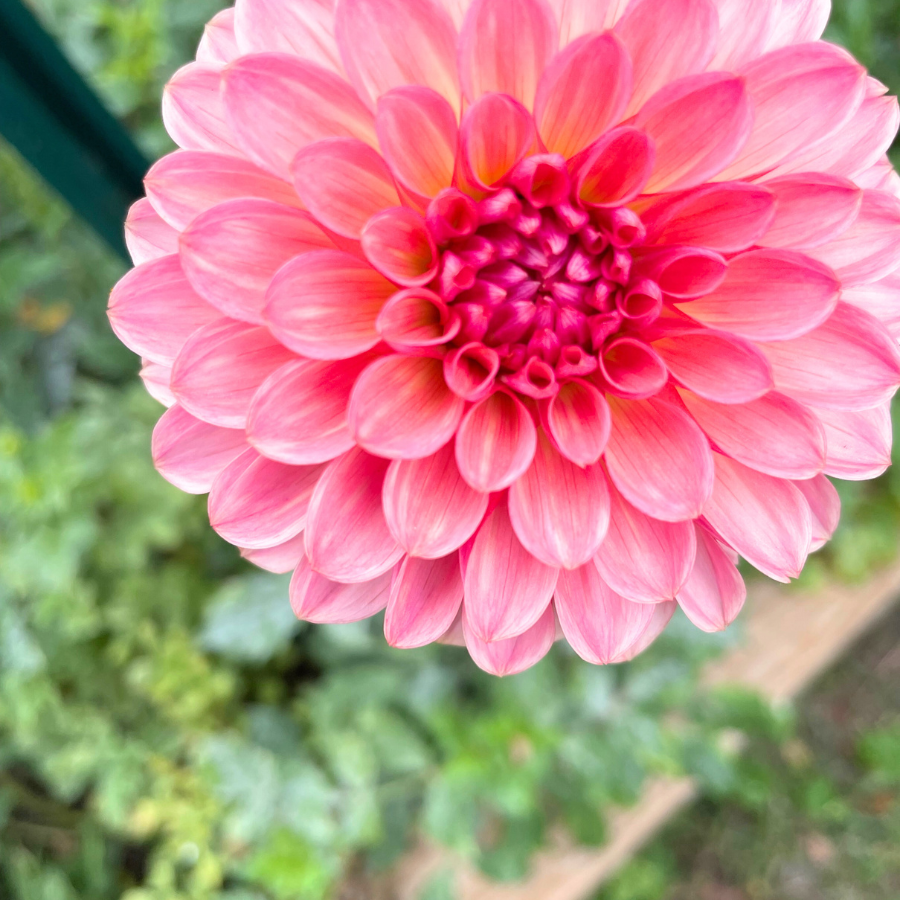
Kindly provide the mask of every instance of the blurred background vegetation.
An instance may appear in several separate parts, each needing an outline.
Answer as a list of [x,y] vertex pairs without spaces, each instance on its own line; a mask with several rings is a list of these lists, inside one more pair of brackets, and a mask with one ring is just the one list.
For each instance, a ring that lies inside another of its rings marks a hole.
[[[792,715],[741,693],[703,699],[694,688],[698,668],[741,635],[704,636],[678,618],[658,645],[633,664],[612,669],[590,668],[561,646],[529,673],[502,681],[482,676],[457,647],[395,653],[384,645],[378,622],[342,627],[306,627],[293,618],[286,600],[286,580],[252,570],[208,528],[203,499],[182,495],[154,473],[149,456],[149,433],[160,409],[136,382],[137,360],[110,334],[105,317],[105,298],[124,268],[11,150],[0,145],[0,897],[12,900],[318,900],[370,896],[359,879],[388,868],[417,832],[450,846],[499,879],[520,877],[552,823],[562,822],[585,844],[603,841],[603,806],[634,800],[647,773],[693,772],[703,780],[707,798],[604,890],[604,900],[897,899],[900,887],[900,617],[893,620]],[[204,22],[222,5],[213,0],[33,0],[36,13],[152,159],[171,149],[158,116],[161,85],[193,52]],[[808,587],[830,578],[859,579],[894,556],[900,534],[900,476],[889,474],[871,485],[841,485],[845,521],[829,552],[814,559],[803,579]],[[896,92],[900,86],[900,1],[838,0],[831,31]],[[752,752],[733,760],[717,751],[716,735],[727,726],[751,735]],[[453,881],[442,873],[427,887],[425,900],[451,900]]]

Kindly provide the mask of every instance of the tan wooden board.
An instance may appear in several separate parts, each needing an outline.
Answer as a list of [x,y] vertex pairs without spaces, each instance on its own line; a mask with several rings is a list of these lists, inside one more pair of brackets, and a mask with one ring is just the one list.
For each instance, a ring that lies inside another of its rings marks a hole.
[[[744,617],[745,638],[740,646],[707,667],[702,682],[709,686],[732,684],[753,688],[776,704],[790,701],[811,684],[893,605],[900,594],[900,562],[860,585],[832,585],[809,594],[762,583],[754,587]],[[690,778],[651,780],[635,807],[614,812],[609,818],[610,841],[600,849],[577,847],[562,834],[555,835],[549,847],[536,856],[531,876],[525,883],[500,885],[487,880],[468,865],[438,847],[423,843],[403,859],[388,883],[379,887],[393,900],[417,900],[422,889],[434,875],[452,866],[456,874],[456,887],[460,900],[585,900],[635,854],[672,817],[696,798],[698,788]]]

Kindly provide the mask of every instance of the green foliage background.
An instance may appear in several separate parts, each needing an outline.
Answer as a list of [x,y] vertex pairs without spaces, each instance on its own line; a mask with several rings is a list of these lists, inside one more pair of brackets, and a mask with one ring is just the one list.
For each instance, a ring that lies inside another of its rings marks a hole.
[[[705,637],[678,618],[659,644],[632,665],[593,669],[559,645],[545,662],[522,676],[499,682],[476,671],[461,649],[440,647],[399,654],[383,645],[378,622],[342,627],[305,627],[289,613],[285,579],[253,571],[208,528],[202,499],[182,495],[153,472],[148,436],[160,409],[135,382],[136,361],[110,334],[104,313],[108,291],[123,267],[10,150],[0,147],[0,896],[23,900],[316,900],[337,896],[342,882],[389,867],[417,831],[458,850],[498,879],[521,876],[551,823],[561,821],[585,844],[603,840],[603,805],[634,799],[647,772],[694,771],[719,790],[736,777],[733,763],[716,750],[715,735],[726,725],[768,733],[786,726],[749,698],[733,695],[708,704],[698,698],[694,678],[700,664],[736,637]],[[203,23],[219,8],[214,0],[34,0],[37,11],[71,57],[153,158],[170,148],[157,113],[163,82],[193,51]],[[815,559],[805,578],[860,577],[894,554],[898,535],[900,481],[890,474],[875,484],[843,486],[846,520],[828,555]],[[831,31],[896,90],[900,83],[900,1],[842,0]],[[441,875],[425,891],[434,900],[453,890]]]

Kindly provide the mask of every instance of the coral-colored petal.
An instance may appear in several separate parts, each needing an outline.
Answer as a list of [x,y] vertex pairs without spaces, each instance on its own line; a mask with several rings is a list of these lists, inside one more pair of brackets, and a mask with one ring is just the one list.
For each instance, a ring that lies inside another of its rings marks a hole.
[[639,338],[626,337],[614,339],[606,345],[599,359],[599,369],[604,390],[613,395],[630,399],[645,399],[656,395],[664,386],[668,377],[665,364],[650,346]]
[[417,459],[429,456],[450,441],[457,429],[464,409],[464,402],[449,390],[444,380],[440,361],[429,357],[411,357],[394,355],[375,361],[359,377],[351,395],[348,414],[351,433],[358,444],[372,453],[389,458]]
[[411,556],[432,559],[443,557],[462,546],[475,532],[482,520],[488,507],[488,495],[474,490],[462,479],[453,457],[454,451],[450,443],[431,456],[418,460],[395,460],[390,466],[384,483],[383,506],[386,521],[395,538]]
[[643,212],[640,217],[647,230],[647,242],[664,245],[698,245],[723,253],[732,253],[744,250],[755,244],[769,230],[775,215],[775,198],[766,187],[736,182],[703,186],[669,201],[664,201]]
[[772,365],[775,383],[778,388],[804,404],[831,409],[865,409],[877,406],[891,398],[900,384],[900,353],[894,340],[882,325],[865,311],[844,303],[839,303],[834,313],[824,325],[793,341],[765,344],[762,348]]
[[301,533],[283,543],[270,548],[254,549],[243,548],[240,555],[253,565],[275,574],[285,574],[294,570],[305,560],[305,535]]
[[559,393],[549,401],[546,413],[546,426],[557,447],[565,457],[580,466],[587,466],[597,462],[607,446],[611,427],[611,419],[608,404],[599,390],[587,381],[576,379],[561,386]]
[[709,66],[711,70],[735,71],[764,52],[772,37],[781,11],[782,0],[712,0],[718,12],[718,37],[716,43],[716,53]]
[[614,662],[619,663],[630,661],[645,651],[663,632],[673,617],[678,605],[675,601],[670,601],[653,604],[653,614],[645,630],[641,633],[636,642],[627,648]]
[[332,580],[350,583],[368,581],[390,570],[403,556],[403,551],[389,531],[382,509],[382,491],[385,474],[389,463],[356,448],[330,464],[321,478],[310,503],[306,532],[307,555],[314,569]]
[[288,260],[311,251],[334,248],[334,244],[308,212],[261,199],[236,199],[223,202],[197,217],[183,233],[180,240],[180,254],[185,273],[195,290],[222,313],[232,318],[257,324],[262,324],[267,291],[275,274]]
[[389,91],[378,99],[376,127],[381,150],[394,176],[405,188],[420,196],[431,198],[452,184],[458,141],[458,129],[456,115],[447,100],[430,88],[418,86],[406,86]]
[[290,590],[291,606],[296,616],[302,620],[320,624],[346,624],[369,618],[384,609],[388,601],[392,579],[392,570],[368,580],[350,584],[333,581],[312,569],[308,561],[304,559],[297,568],[291,581]]
[[812,526],[810,508],[803,495],[791,482],[763,474],[717,454],[715,458],[716,476],[713,496],[704,511],[705,518],[720,536],[752,565],[773,579],[786,583],[799,576],[809,552],[812,536]]
[[307,511],[314,488],[323,470],[322,466],[288,466],[261,457],[254,449],[248,449],[219,474],[212,485],[209,497],[209,516],[212,527],[227,541],[243,548],[254,549],[270,548],[282,544],[302,531],[306,522]]
[[486,672],[501,677],[518,674],[535,665],[548,653],[554,642],[556,634],[556,621],[553,607],[549,606],[536,623],[523,633],[513,638],[488,642],[482,640],[471,624],[465,603],[462,624],[466,646],[474,662]]
[[376,323],[376,327],[383,340],[394,349],[415,351],[424,348],[441,346],[449,341],[459,333],[461,321],[455,314],[451,314],[447,306],[436,293],[424,288],[401,291],[393,295],[381,310]]
[[361,235],[361,245],[366,257],[373,267],[395,283],[407,287],[421,287],[432,281],[437,273],[439,258],[437,248],[423,217],[418,213],[406,207],[395,207],[376,214],[366,223]]
[[496,492],[508,487],[528,469],[534,457],[537,438],[535,424],[529,412],[515,396],[504,391],[497,391],[467,412],[458,430],[455,444],[456,460],[463,478],[475,489],[484,492]]
[[302,465],[326,462],[351,449],[354,444],[347,422],[347,406],[353,385],[360,372],[369,361],[369,357],[363,356],[344,361],[328,362],[304,359],[291,362],[271,374],[256,392],[249,410],[246,428],[248,441],[265,456],[291,465]]
[[767,393],[773,386],[771,369],[764,355],[751,343],[728,333],[704,329],[696,329],[670,335],[653,342],[652,346],[663,360],[672,376],[683,385],[704,398],[721,403],[746,403]]
[[[722,73],[707,73],[687,77],[671,83],[656,93],[644,106],[635,118],[635,125],[648,133],[656,145],[656,166],[647,187],[648,192],[683,189],[699,185],[725,170],[745,145],[752,128],[753,112],[743,79]],[[721,180],[736,180],[722,175]]]
[[791,44],[800,44],[818,40],[824,31],[831,11],[831,0],[781,0],[781,12],[777,19],[774,31],[768,48],[773,49]]
[[893,437],[890,401],[871,409],[856,411],[814,409],[825,431],[827,448],[826,475],[847,480],[869,480],[882,475],[891,464],[891,453]]
[[531,466],[509,489],[509,516],[516,534],[524,547],[539,560],[550,566],[574,569],[584,564],[594,556],[606,535],[609,522],[609,491],[606,478],[600,465],[581,468],[564,457],[554,448],[545,434],[541,430],[538,435],[537,450]]
[[691,575],[679,593],[677,599],[680,607],[695,626],[708,633],[724,631],[737,617],[743,607],[747,593],[746,586],[734,562],[730,559],[716,539],[703,527],[695,526],[697,545],[697,555]]
[[[632,90],[632,66],[622,42],[610,33],[585,38],[569,45],[553,58],[541,77],[535,101],[535,120],[546,149],[552,153],[558,153],[568,159],[587,147],[603,134],[608,128],[621,120]],[[603,84],[603,90],[597,90],[597,84]]]
[[688,391],[678,391],[691,415],[719,450],[749,467],[776,477],[796,479],[812,478],[824,470],[826,454],[824,433],[814,414],[791,398],[773,391],[761,398],[744,404],[725,405],[705,400]]
[[292,165],[292,173],[296,189],[304,203],[320,222],[338,234],[358,240],[367,221],[377,212],[401,204],[389,167],[374,149],[361,141],[351,138],[332,138],[314,142],[299,152]]
[[711,494],[713,475],[712,455],[706,437],[689,416],[672,404],[658,399],[636,401],[610,397],[609,401],[612,414],[612,431],[605,456],[611,479],[629,502],[646,514],[664,521],[676,522],[697,517]]
[[236,40],[242,54],[252,54],[270,51],[294,54],[339,73],[343,70],[334,33],[334,14],[332,0],[292,0],[288,3],[277,0],[237,0],[235,8],[235,28]]
[[223,95],[229,121],[244,152],[258,164],[287,180],[291,180],[291,164],[298,151],[312,142],[331,137],[353,137],[375,146],[377,141],[372,113],[360,100],[349,84],[337,75],[309,61],[285,54],[265,53],[242,57],[227,68],[223,80]]
[[221,315],[195,292],[186,278],[177,254],[156,259],[131,270],[115,286],[110,297],[108,315],[112,328],[121,341],[135,352],[155,362],[168,365],[173,362],[190,336],[203,326],[219,319]]
[[662,247],[658,248],[647,248],[645,252],[634,253],[635,263],[634,274],[656,281],[663,292],[677,299],[689,299],[704,296],[716,290],[726,278],[728,264],[723,256],[713,251],[698,247]]
[[147,195],[156,210],[171,225],[180,231],[185,229],[196,216],[218,204],[231,199],[256,197],[299,208],[301,203],[291,184],[276,177],[247,160],[233,156],[197,151],[178,151],[164,157],[152,167],[145,178]]
[[153,431],[152,454],[155,467],[168,481],[187,493],[201,494],[208,492],[219,473],[235,458],[248,449],[247,440],[242,430],[220,428],[197,419],[175,404],[161,417]]
[[[752,340],[786,340],[807,333],[825,321],[832,313],[839,297],[840,285],[832,272],[822,264],[795,251],[781,250],[754,250],[729,260],[727,276],[722,284],[707,296],[679,306],[682,311],[705,325],[729,331]],[[778,284],[777,292],[771,287]]]
[[395,572],[384,621],[385,638],[391,646],[408,649],[424,646],[440,639],[452,625],[457,617],[463,600],[463,584],[460,570],[458,554],[454,552],[444,558],[432,560],[407,557]]
[[749,64],[742,72],[753,107],[754,123],[751,136],[735,161],[719,175],[719,180],[738,180],[768,172],[814,142],[829,138],[843,127],[864,99],[866,72],[845,51],[830,44],[817,43],[787,47],[771,52]]
[[588,206],[605,207],[614,207],[630,202],[642,192],[651,176],[655,161],[655,149],[652,141],[644,132],[632,127],[624,126],[610,131],[597,140],[582,156],[574,174],[576,192],[581,202]]
[[456,110],[459,106],[460,94],[456,55],[456,30],[448,13],[434,0],[340,0],[336,8],[336,33],[343,61],[350,80],[361,97],[368,99],[373,107],[380,96],[391,89],[407,85],[419,85],[432,88],[448,100]]
[[282,343],[303,355],[317,359],[340,359],[352,357],[374,347],[380,340],[375,324],[382,307],[396,288],[365,262],[344,252],[323,250],[305,254],[285,265],[272,281],[267,294],[264,315],[272,332]]
[[841,502],[837,491],[827,477],[820,475],[812,479],[793,482],[809,503],[812,517],[812,539],[810,552],[814,552],[822,547],[831,539],[839,524],[841,508]]
[[184,66],[175,73],[165,88],[162,105],[162,116],[167,132],[182,149],[206,151],[240,156],[236,136],[226,117],[226,112],[220,90],[222,67],[217,64],[195,62]]
[[472,104],[488,92],[503,93],[521,102],[526,108],[531,109],[540,77],[558,47],[558,27],[552,10],[544,0],[474,0],[465,17],[459,37],[459,72],[464,95]]
[[693,567],[696,550],[694,528],[691,522],[668,523],[647,516],[627,502],[613,487],[610,492],[611,500],[611,514],[608,534],[595,558],[595,563],[602,578],[614,591],[625,598],[636,602],[655,603],[674,599],[685,583]]
[[464,574],[465,594],[465,616],[470,630],[483,641],[500,641],[522,635],[540,619],[549,605],[557,582],[558,570],[539,561],[524,548],[515,534],[505,502],[501,503],[486,519],[476,535]]
[[125,224],[125,241],[135,267],[164,256],[178,253],[178,232],[160,217],[148,199],[142,198],[131,206]]
[[225,65],[235,58],[240,54],[236,39],[234,26],[235,14],[234,7],[223,10],[214,16],[205,27],[196,55],[196,61],[221,65]]
[[662,87],[680,78],[702,72],[715,54],[718,22],[715,6],[710,0],[655,0],[655,2],[632,2],[614,30],[627,49],[633,65],[634,87],[626,115],[633,115]]
[[145,360],[139,375],[149,395],[168,408],[176,404],[176,399],[170,388],[171,372],[171,367]]
[[251,400],[259,387],[271,373],[296,357],[274,339],[266,329],[221,317],[195,332],[180,351],[173,367],[171,387],[180,404],[192,414],[206,422],[228,428],[244,428]]
[[617,594],[603,581],[595,564],[591,562],[573,571],[561,571],[556,589],[555,606],[560,624],[567,641],[581,658],[595,665],[606,665],[617,661],[639,638],[654,616],[654,604],[632,602]]

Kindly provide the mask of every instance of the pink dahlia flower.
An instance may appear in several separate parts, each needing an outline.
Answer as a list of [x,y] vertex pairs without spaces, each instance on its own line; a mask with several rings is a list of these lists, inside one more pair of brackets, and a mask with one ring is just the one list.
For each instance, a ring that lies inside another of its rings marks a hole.
[[890,463],[890,399],[900,383],[900,185],[885,154],[898,129],[898,104],[845,50],[819,40],[830,9],[825,0],[339,0],[242,0],[210,22],[195,61],[175,74],[164,96],[164,122],[181,149],[155,164],[126,226],[136,266],[113,291],[109,315],[118,336],[144,358],[147,389],[168,406],[153,435],[153,457],[162,475],[187,492],[207,492],[214,529],[264,569],[294,572],[290,596],[297,615],[312,622],[346,623],[385,611],[386,640],[405,649],[440,640],[464,642],[478,666],[500,675],[518,672],[537,662],[561,634],[582,658],[599,665],[633,658],[660,634],[678,604],[700,629],[722,630],[745,602],[738,556],[776,580],[789,581],[835,530],[840,504],[828,477],[872,479]]

